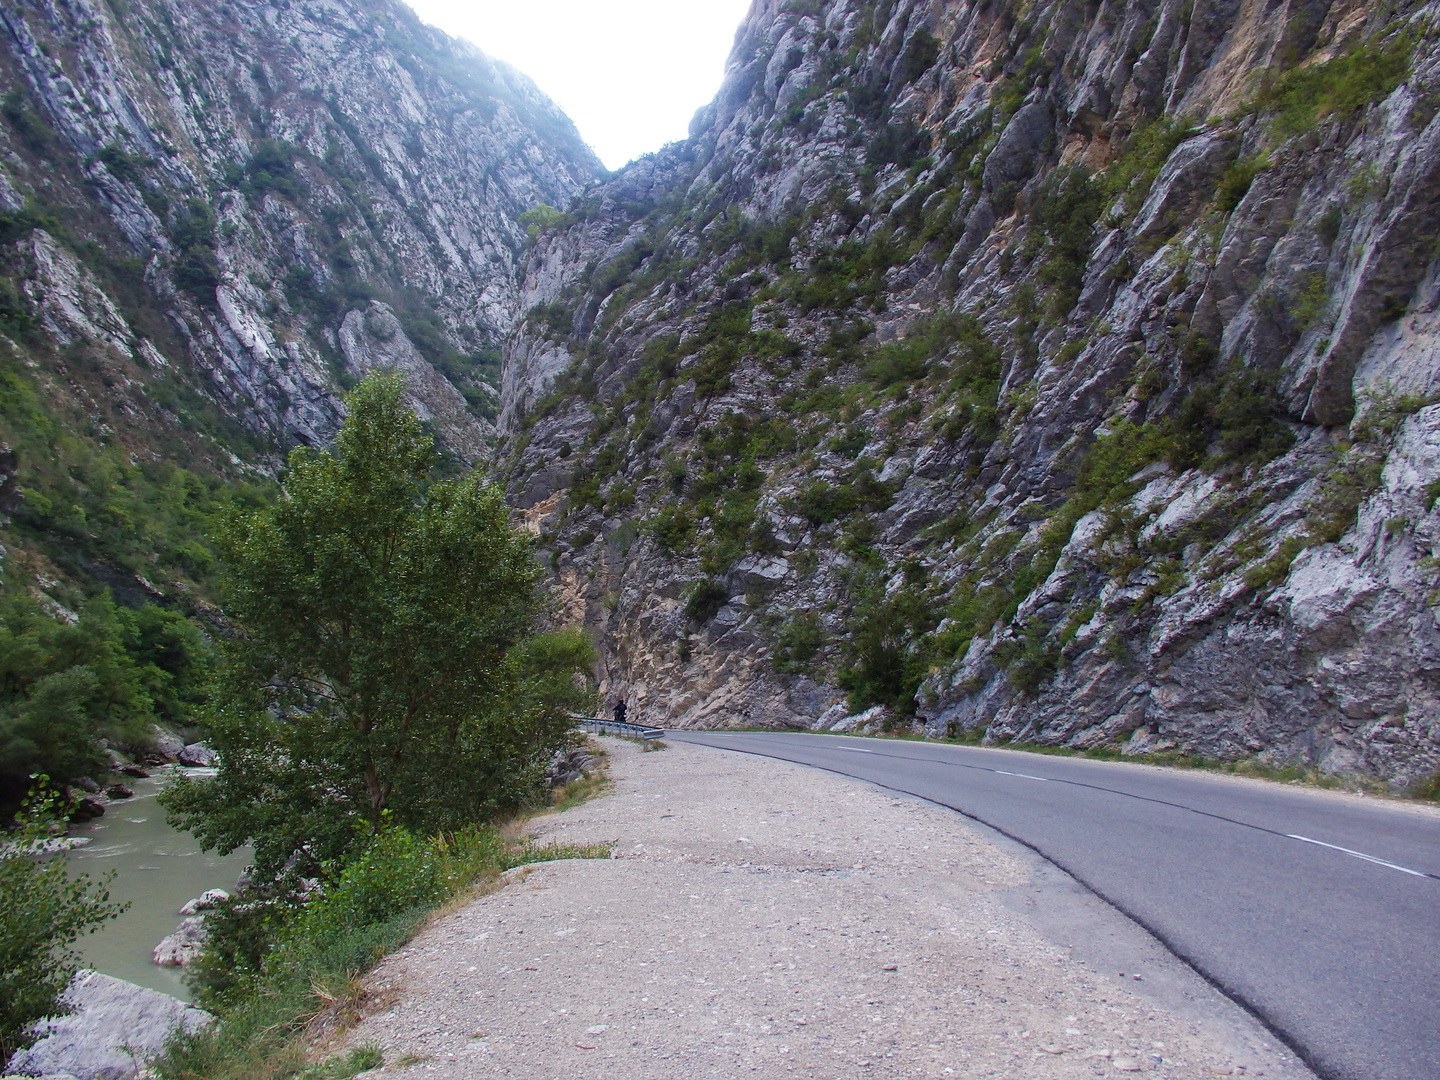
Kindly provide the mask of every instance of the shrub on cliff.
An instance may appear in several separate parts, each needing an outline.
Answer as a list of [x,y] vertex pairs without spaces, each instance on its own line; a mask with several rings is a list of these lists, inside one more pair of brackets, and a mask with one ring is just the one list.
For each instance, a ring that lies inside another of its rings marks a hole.
[[294,451],[282,499],[274,505],[234,515],[220,539],[229,612],[237,631],[224,642],[208,722],[221,765],[214,781],[176,784],[164,797],[173,820],[222,853],[253,843],[258,879],[310,874],[326,863],[344,859],[357,843],[356,823],[387,820],[424,834],[461,828],[518,804],[536,790],[550,755],[568,737],[569,713],[589,705],[589,692],[575,682],[592,661],[589,641],[576,632],[535,637],[540,573],[529,538],[511,527],[501,491],[479,476],[433,481],[435,451],[414,413],[402,404],[403,378],[389,374],[369,377],[347,398],[349,416],[330,452]]

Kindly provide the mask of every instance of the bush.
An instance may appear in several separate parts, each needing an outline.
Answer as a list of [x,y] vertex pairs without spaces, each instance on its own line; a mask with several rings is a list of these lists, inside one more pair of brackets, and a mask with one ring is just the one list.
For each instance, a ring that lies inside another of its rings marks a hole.
[[819,653],[824,644],[823,628],[818,614],[812,611],[795,612],[777,634],[771,662],[778,673],[795,674],[805,671]]
[[287,964],[286,953],[328,947],[341,940],[355,927],[387,923],[413,910],[434,906],[480,878],[483,874],[506,868],[509,848],[496,828],[470,825],[453,834],[425,838],[398,827],[365,828],[362,833],[371,837],[361,853],[347,863],[339,876],[282,935],[275,964]]
[[100,161],[111,174],[120,180],[140,186],[143,179],[143,169],[156,166],[157,162],[153,157],[135,155],[125,151],[122,147],[113,144],[103,147],[96,155],[96,159]]
[[922,27],[913,34],[905,53],[899,72],[901,82],[908,83],[913,82],[931,68],[939,58],[941,47],[940,41],[927,29]]
[[1218,183],[1216,195],[1216,207],[1223,213],[1230,213],[1237,207],[1249,190],[1257,176],[1268,168],[1270,163],[1266,155],[1239,156],[1229,165]]
[[192,199],[177,215],[170,229],[171,238],[179,251],[174,264],[176,283],[204,306],[214,307],[217,302],[215,291],[219,284],[219,275],[215,236],[216,218],[213,209],[202,200]]
[[690,550],[693,534],[693,521],[684,506],[667,505],[659,510],[647,523],[647,530],[659,546],[673,554],[684,554]]
[[1278,372],[1249,369],[1236,359],[1230,365],[1221,381],[1213,411],[1223,462],[1240,464],[1263,464],[1284,453],[1294,442],[1294,434],[1280,417],[1280,408],[1276,392]]
[[244,167],[245,179],[240,188],[248,196],[258,201],[268,193],[274,193],[293,202],[299,202],[309,190],[303,179],[296,171],[294,165],[301,152],[299,148],[285,142],[267,139],[259,142]]
[[1048,255],[1039,272],[1039,279],[1052,289],[1047,305],[1049,316],[1058,319],[1068,313],[1079,299],[1085,271],[1095,239],[1095,227],[1106,200],[1105,187],[1081,168],[1056,171],[1043,185],[1031,210],[1032,229],[1045,238]]
[[843,648],[844,662],[837,675],[837,684],[849,694],[848,708],[854,713],[876,704],[888,705],[901,715],[911,715],[916,708],[915,694],[930,665],[930,633],[939,621],[939,613],[915,581],[887,593],[883,582],[871,580],[858,586],[858,599]]
[[685,613],[692,622],[702,625],[709,622],[729,602],[729,591],[721,582],[707,577],[696,583],[687,596],[685,607]]
[[1103,180],[1106,191],[1111,196],[1124,193],[1124,210],[1131,215],[1139,210],[1165,163],[1179,144],[1197,133],[1198,129],[1183,121],[1161,117],[1149,122],[1137,129],[1127,142],[1123,154],[1106,169]]
[[57,148],[57,136],[48,121],[30,108],[25,94],[17,87],[10,90],[0,102],[0,116],[4,117],[32,152],[45,157]]
[[1023,693],[1034,696],[1042,685],[1051,678],[1059,666],[1060,648],[1047,642],[1049,627],[1037,617],[1026,622],[1023,635],[1017,640],[1004,643],[1010,647],[997,649],[996,660],[1008,668],[1007,675],[1012,685]]
[[536,238],[540,232],[555,228],[567,222],[567,216],[562,212],[546,204],[542,203],[519,216],[518,223],[526,229],[528,236],[532,239]]
[[1258,97],[1256,106],[1274,112],[1276,130],[1285,135],[1292,135],[1309,129],[1321,120],[1333,115],[1348,117],[1364,106],[1384,99],[1403,81],[1409,70],[1413,50],[1410,41],[1402,37],[1382,47],[1365,43],[1347,55],[1322,63],[1294,69],[1284,75]]
[[71,948],[73,943],[125,909],[109,902],[107,887],[113,873],[97,883],[84,874],[71,878],[64,858],[39,859],[33,854],[62,829],[59,804],[43,794],[45,778],[41,776],[17,830],[0,842],[0,1070],[13,1054],[35,1041],[29,1029],[36,1020],[66,1012],[59,997],[80,965],[80,955]]
[[820,526],[834,521],[854,511],[858,505],[858,500],[851,488],[833,485],[818,479],[810,482],[802,489],[794,501],[794,509],[813,526]]

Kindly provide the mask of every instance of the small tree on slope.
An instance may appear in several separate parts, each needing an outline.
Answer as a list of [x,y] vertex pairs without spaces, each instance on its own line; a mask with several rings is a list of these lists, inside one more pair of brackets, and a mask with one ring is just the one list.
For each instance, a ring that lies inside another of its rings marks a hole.
[[98,882],[83,874],[70,876],[64,856],[46,857],[47,844],[58,830],[62,810],[54,796],[46,794],[47,778],[37,777],[28,806],[20,813],[16,830],[0,838],[0,1073],[14,1053],[35,1041],[37,1035],[31,1026],[38,1020],[68,1011],[60,997],[81,962],[72,944],[124,910],[110,901],[107,886],[113,874]]
[[253,842],[258,880],[271,880],[287,867],[305,874],[349,852],[360,835],[355,823],[388,820],[423,834],[447,831],[491,816],[532,793],[550,753],[565,740],[571,710],[589,703],[580,678],[593,659],[593,647],[580,631],[533,635],[540,609],[539,570],[528,538],[510,527],[502,493],[479,476],[433,481],[434,445],[403,401],[401,376],[367,377],[347,400],[349,416],[329,453],[295,450],[279,504],[233,517],[221,538],[228,611],[237,632],[225,642],[207,723],[221,764],[214,780],[176,784],[163,798],[173,821],[223,853]]

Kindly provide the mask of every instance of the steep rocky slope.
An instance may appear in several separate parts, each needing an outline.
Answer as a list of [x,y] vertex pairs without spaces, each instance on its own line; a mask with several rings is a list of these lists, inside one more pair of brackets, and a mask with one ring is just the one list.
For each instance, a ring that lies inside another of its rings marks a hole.
[[501,425],[512,497],[550,556],[570,614],[600,632],[606,677],[647,719],[692,726],[910,724],[931,733],[1291,762],[1410,784],[1440,765],[1435,560],[1440,538],[1440,365],[1435,348],[1440,65],[1432,5],[1417,2],[1166,0],[1092,3],[910,0],[757,0],[738,37],[724,88],[689,137],[590,189],[538,238],[525,270],[525,321],[506,343]]
[[[47,536],[61,569],[156,595],[188,564],[166,546],[193,540],[154,521],[191,512],[214,493],[212,478],[272,473],[289,445],[325,442],[340,423],[340,392],[368,369],[396,365],[408,373],[414,403],[460,463],[488,454],[498,400],[499,344],[519,313],[518,267],[529,239],[522,216],[542,204],[565,203],[602,169],[567,118],[522,75],[424,25],[393,0],[179,3],[172,0],[19,0],[0,9],[0,358],[5,369],[3,442],[17,452],[15,483],[26,492],[7,540],[13,550]],[[25,570],[54,575],[43,559],[31,559]],[[162,567],[135,578],[147,555]]]

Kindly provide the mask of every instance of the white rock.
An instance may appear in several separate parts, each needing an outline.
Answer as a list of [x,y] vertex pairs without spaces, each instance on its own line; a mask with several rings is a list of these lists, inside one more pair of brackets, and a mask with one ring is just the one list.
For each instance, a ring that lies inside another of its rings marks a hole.
[[177,931],[162,940],[152,951],[152,961],[159,966],[185,966],[194,960],[205,943],[206,933],[203,917],[196,916],[184,919]]
[[181,1027],[190,1032],[210,1022],[209,1014],[162,993],[92,971],[77,972],[63,998],[74,1009],[70,1014],[40,1022],[38,1029],[44,1036],[29,1048],[16,1054],[10,1062],[11,1072],[59,1080],[135,1080],[145,1060],[159,1051],[172,1032]]
[[839,732],[862,730],[868,725],[880,720],[884,712],[884,706],[875,706],[860,713],[846,716],[831,725],[828,730]]
[[188,744],[178,753],[177,758],[179,764],[191,767],[212,767],[217,764],[218,758],[215,751],[202,743]]
[[212,889],[186,903],[178,912],[181,916],[193,916],[203,911],[212,909],[229,898],[229,893],[221,889]]
[[1337,624],[1359,602],[1371,596],[1381,588],[1380,583],[1355,565],[1339,548],[1328,546],[1309,549],[1296,559],[1285,587],[1290,601],[1290,616],[1299,627],[1312,632]]

